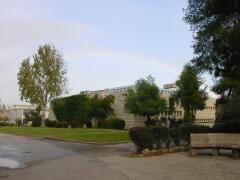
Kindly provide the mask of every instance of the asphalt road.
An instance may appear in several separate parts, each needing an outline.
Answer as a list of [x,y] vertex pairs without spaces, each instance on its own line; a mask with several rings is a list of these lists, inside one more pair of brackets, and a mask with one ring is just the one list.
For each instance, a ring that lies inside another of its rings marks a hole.
[[184,180],[188,179],[207,180],[213,179],[224,180],[229,179],[235,180],[240,178],[240,160],[234,160],[228,156],[212,157],[208,155],[200,156],[193,158],[189,157],[187,153],[177,153],[145,158],[132,158],[125,156],[134,150],[133,144],[105,145],[93,145],[77,143],[50,140],[0,134],[0,179],[9,180],[51,180],[55,179],[60,180],[78,179],[95,180],[93,179],[102,180],[108,179],[111,180],[137,180],[146,179],[150,180],[165,179],[180,179]]

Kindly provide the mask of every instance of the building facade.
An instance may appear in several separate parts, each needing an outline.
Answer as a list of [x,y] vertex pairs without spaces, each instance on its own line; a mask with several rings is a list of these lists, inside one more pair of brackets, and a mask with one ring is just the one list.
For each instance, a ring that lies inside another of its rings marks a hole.
[[[25,114],[36,110],[36,106],[32,105],[14,105],[10,107],[7,110],[7,112],[8,122],[11,123],[15,124],[17,121],[21,121],[23,123],[24,118],[25,120]],[[47,119],[49,114],[49,110],[47,109],[46,108],[45,114],[45,118]]]
[[4,104],[0,104],[0,122],[4,122],[8,120],[7,113],[7,109],[5,105]]
[[28,105],[13,105],[13,106],[7,109],[8,121],[9,123],[13,123],[14,124],[18,121],[24,122],[23,121],[25,117],[25,115],[24,114],[34,110],[36,109],[36,106]]
[[[142,117],[126,112],[124,108],[125,98],[124,94],[126,94],[127,90],[132,86],[124,86],[122,87],[114,88],[95,91],[84,91],[84,93],[86,93],[90,95],[98,94],[101,96],[114,95],[115,99],[113,106],[115,116],[124,120],[125,122],[125,128],[128,129],[132,127],[138,127],[145,126],[144,121],[146,121],[146,117]],[[196,113],[196,119],[195,124],[202,125],[213,126],[213,125],[215,121],[215,99],[211,98],[209,98],[206,102],[206,107],[204,110],[198,111]],[[179,104],[175,106],[175,111],[171,115],[167,112],[165,112],[159,115],[159,118],[163,117],[167,118],[170,117],[174,117],[177,119],[183,119],[184,115],[184,111]],[[161,88],[162,96],[168,101],[168,100],[170,96],[176,89],[176,88],[175,84],[165,84],[162,90]],[[50,108],[49,111],[49,119],[52,120],[56,120],[56,118],[53,112],[52,108]]]

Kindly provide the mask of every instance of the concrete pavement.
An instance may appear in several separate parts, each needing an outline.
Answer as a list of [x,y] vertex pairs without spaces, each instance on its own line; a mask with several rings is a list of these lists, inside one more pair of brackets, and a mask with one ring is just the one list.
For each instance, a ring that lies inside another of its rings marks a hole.
[[21,164],[20,168],[14,169],[4,168],[0,169],[0,179],[9,180],[51,180],[55,179],[62,180],[75,179],[92,180],[96,179],[101,180],[109,179],[113,180],[137,180],[146,179],[150,180],[165,179],[178,179],[183,180],[190,179],[203,180],[213,179],[224,180],[228,179],[237,180],[240,176],[240,160],[234,160],[228,156],[214,157],[206,155],[193,158],[189,157],[187,153],[177,153],[145,158],[132,158],[125,156],[134,150],[134,146],[131,144],[107,145],[92,145],[76,143],[41,139],[7,135],[0,135],[0,158],[11,159]]

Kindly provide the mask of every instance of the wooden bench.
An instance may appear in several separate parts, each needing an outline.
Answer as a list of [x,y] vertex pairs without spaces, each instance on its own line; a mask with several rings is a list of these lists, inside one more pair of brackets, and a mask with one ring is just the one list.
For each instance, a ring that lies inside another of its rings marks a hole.
[[198,150],[199,149],[212,149],[212,155],[215,156],[219,155],[219,150],[221,149],[225,149],[232,150],[232,154],[235,158],[239,157],[240,151],[240,134],[236,134],[218,133],[204,133],[200,134],[191,134],[190,151],[190,156],[197,156]]

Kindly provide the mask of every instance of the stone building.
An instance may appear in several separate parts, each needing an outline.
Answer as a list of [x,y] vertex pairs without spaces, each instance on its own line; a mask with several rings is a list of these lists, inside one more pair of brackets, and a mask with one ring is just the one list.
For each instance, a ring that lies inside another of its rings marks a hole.
[[[131,86],[124,86],[122,87],[114,88],[95,91],[83,91],[86,93],[90,95],[98,94],[102,96],[110,95],[110,94],[115,96],[115,100],[113,106],[115,116],[124,120],[125,120],[126,125],[126,129],[128,129],[135,126],[145,126],[144,122],[146,118],[134,115],[126,112],[124,108],[125,97],[124,95]],[[196,119],[195,124],[202,125],[212,126],[214,124],[215,118],[215,99],[211,98],[209,98],[206,102],[206,107],[204,110],[198,111],[196,113]],[[168,112],[165,112],[159,115],[159,118],[164,117],[168,118],[169,117],[174,117],[177,119],[182,119],[184,116],[184,110],[179,106],[181,105],[175,105],[175,110],[171,116]],[[176,90],[176,86],[173,84],[166,84],[168,85],[164,85],[163,89],[161,89],[162,95],[164,97],[168,100],[171,94],[172,93]],[[52,120],[56,120],[56,119],[53,112],[51,108],[49,110],[49,119]]]

